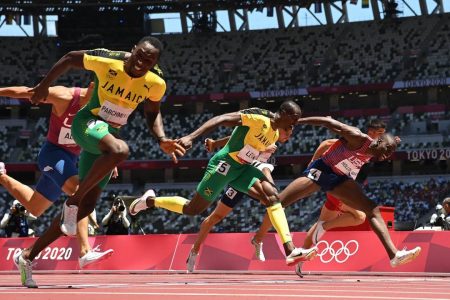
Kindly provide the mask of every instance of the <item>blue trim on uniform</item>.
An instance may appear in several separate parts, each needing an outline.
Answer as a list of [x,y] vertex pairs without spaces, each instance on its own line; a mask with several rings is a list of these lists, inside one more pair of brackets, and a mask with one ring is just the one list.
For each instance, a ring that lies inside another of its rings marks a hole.
[[36,190],[49,200],[53,202],[59,199],[62,191],[61,189],[68,178],[78,174],[77,164],[78,156],[58,146],[46,141],[43,145],[38,156],[38,165],[41,172],[41,176],[36,186]]
[[303,173],[303,175],[311,180],[317,184],[325,191],[329,191],[333,189],[338,185],[350,179],[345,175],[336,174],[331,167],[326,164],[321,157],[311,163],[308,167]]

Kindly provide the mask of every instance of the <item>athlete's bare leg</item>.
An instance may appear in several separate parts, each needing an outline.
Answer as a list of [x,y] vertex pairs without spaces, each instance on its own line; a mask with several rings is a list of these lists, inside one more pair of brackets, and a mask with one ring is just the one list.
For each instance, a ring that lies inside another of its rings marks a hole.
[[86,203],[90,201],[94,199],[92,198],[84,196],[89,192],[106,176],[111,173],[116,166],[127,158],[129,153],[128,145],[122,140],[115,138],[112,134],[108,134],[100,140],[98,147],[103,153],[100,157],[96,159],[86,176],[80,183],[77,192],[67,200],[67,205],[75,205],[79,207],[78,212],[78,220],[88,216],[91,211],[90,207],[95,207],[96,198],[94,203]]
[[[58,214],[53,220],[50,226],[38,240],[30,247],[23,252],[23,256],[28,259],[32,261],[38,254],[62,235],[63,235],[60,229],[61,214]],[[80,250],[87,251],[91,248],[88,241],[87,224],[88,219],[86,216],[81,222],[85,222],[86,226],[82,224],[78,226],[79,232],[85,232],[79,236]],[[88,197],[98,197],[102,191],[98,187],[85,196]]]
[[[84,256],[86,253],[92,249],[88,238],[88,224],[89,222],[88,217],[84,217],[84,218],[77,222],[77,234],[80,250],[80,257]],[[86,195],[86,197],[90,197],[92,199],[88,199],[87,203],[96,203],[96,199],[100,198],[101,193],[101,189],[97,187],[93,189],[92,188],[91,192]]]
[[[355,226],[361,224],[365,221],[365,214],[362,212],[349,207],[347,205],[343,204],[340,211],[328,209],[326,206],[323,206],[318,221],[324,221],[323,225],[322,225],[325,230],[329,230],[334,228],[351,226]],[[313,244],[312,237],[316,227],[317,223],[314,224],[308,231],[303,244],[303,248],[310,248]]]
[[79,185],[79,177],[78,175],[74,175],[70,177],[64,182],[64,184],[61,189],[66,194],[70,196],[74,194],[78,189]]
[[342,213],[337,213],[339,212],[329,210],[324,206],[321,211],[325,213],[322,220],[322,212],[319,220],[324,222],[322,227],[326,230],[330,230],[334,228],[353,226],[356,226],[364,223],[366,217],[364,212],[354,209],[344,204],[343,204],[341,208]]
[[398,250],[394,245],[391,239],[387,228],[379,210],[379,207],[365,195],[360,186],[354,180],[347,180],[333,189],[330,193],[339,199],[347,205],[353,208],[364,212],[373,230],[377,235],[391,259],[393,258]]
[[41,194],[30,187],[20,182],[6,174],[2,174],[0,177],[0,184],[16,199],[32,214],[37,217],[39,216],[50,207],[53,203],[46,198]]
[[220,201],[219,201],[214,211],[207,217],[202,221],[197,237],[192,247],[192,251],[195,253],[198,253],[201,245],[204,241],[211,230],[214,226],[225,218],[233,209],[224,204]]
[[[288,185],[279,195],[279,198],[283,206],[286,207],[295,202],[312,194],[321,188],[311,180],[305,177],[299,177]],[[263,238],[272,227],[268,214],[266,213],[264,217],[263,221],[259,229],[256,233],[254,238],[256,242],[262,242]]]

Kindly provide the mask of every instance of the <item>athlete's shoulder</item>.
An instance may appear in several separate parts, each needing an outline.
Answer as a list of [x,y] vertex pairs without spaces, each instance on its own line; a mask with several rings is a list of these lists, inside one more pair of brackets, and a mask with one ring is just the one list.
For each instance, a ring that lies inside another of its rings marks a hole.
[[156,64],[151,70],[150,68],[150,72],[151,72],[158,76],[162,79],[164,80],[165,78],[164,79],[164,74],[162,70],[158,64]]
[[124,60],[127,54],[127,52],[121,51],[114,51],[102,48],[100,48],[96,49],[88,50],[84,53],[90,56],[100,57],[105,58],[120,60]]
[[273,113],[265,109],[254,107],[252,108],[244,109],[239,112],[242,114],[246,114],[257,115],[267,117],[269,118],[273,117]]

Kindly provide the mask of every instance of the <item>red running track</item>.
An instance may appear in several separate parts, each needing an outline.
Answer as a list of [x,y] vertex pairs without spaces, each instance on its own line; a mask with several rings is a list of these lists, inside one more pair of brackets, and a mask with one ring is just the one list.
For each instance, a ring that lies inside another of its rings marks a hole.
[[301,279],[294,274],[219,274],[215,273],[187,274],[153,274],[119,273],[89,274],[85,273],[67,274],[37,274],[33,277],[39,285],[39,289],[28,289],[21,286],[19,274],[0,274],[0,300],[21,299],[33,300],[56,299],[114,300],[157,299],[212,299],[216,300],[233,299],[382,299],[410,300],[433,299],[450,299],[450,277],[424,276],[415,276],[347,275],[343,274],[325,275],[308,275]]

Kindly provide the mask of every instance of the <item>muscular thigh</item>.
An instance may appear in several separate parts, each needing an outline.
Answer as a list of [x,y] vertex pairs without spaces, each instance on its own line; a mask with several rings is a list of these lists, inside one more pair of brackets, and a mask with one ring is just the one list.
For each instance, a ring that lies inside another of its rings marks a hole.
[[103,154],[99,146],[100,141],[106,136],[110,134],[114,136],[118,134],[119,129],[115,128],[111,126],[107,123],[95,116],[90,113],[90,111],[81,110],[75,117],[71,129],[72,135],[77,144],[85,151],[98,155]]
[[354,180],[348,179],[348,180],[340,184],[333,189],[329,193],[341,200],[344,204],[354,209],[367,213],[377,206],[377,205],[366,196],[361,188]]

